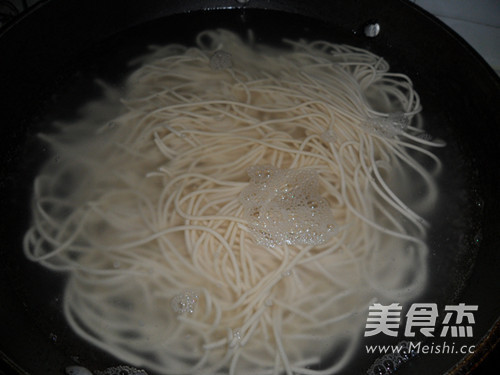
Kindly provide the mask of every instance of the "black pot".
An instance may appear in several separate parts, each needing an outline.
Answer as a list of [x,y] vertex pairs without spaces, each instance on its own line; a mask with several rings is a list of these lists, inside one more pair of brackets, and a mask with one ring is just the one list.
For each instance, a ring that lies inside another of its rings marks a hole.
[[[496,241],[500,223],[499,161],[500,157],[500,81],[493,71],[471,47],[438,20],[408,1],[392,0],[321,1],[279,0],[191,0],[95,1],[54,0],[42,2],[29,12],[3,29],[0,36],[1,125],[0,206],[1,261],[0,268],[0,358],[6,371],[24,374],[62,374],[66,366],[81,364],[92,370],[103,369],[117,364],[116,360],[93,348],[70,331],[62,317],[59,300],[65,275],[55,275],[25,260],[22,251],[22,238],[30,222],[30,199],[33,179],[39,167],[51,155],[34,137],[38,132],[49,127],[54,115],[72,117],[81,102],[97,93],[90,80],[97,76],[118,84],[128,71],[127,61],[144,52],[147,44],[175,42],[192,43],[194,35],[207,28],[228,28],[242,34],[251,27],[260,42],[277,43],[283,38],[327,39],[368,49],[385,58],[393,70],[409,75],[421,97],[426,122],[431,133],[451,140],[448,144],[453,153],[442,155],[450,171],[443,176],[445,193],[455,194],[453,175],[460,174],[463,191],[453,205],[441,208],[432,240],[434,253],[450,252],[440,266],[441,274],[432,280],[426,303],[437,297],[443,303],[477,305],[473,341],[468,343],[476,346],[474,353],[451,355],[419,355],[396,372],[403,374],[440,373],[465,374],[475,367],[500,338],[500,285],[498,277],[500,259]],[[376,357],[365,357],[345,374],[365,373]],[[456,217],[465,219],[457,224]]]

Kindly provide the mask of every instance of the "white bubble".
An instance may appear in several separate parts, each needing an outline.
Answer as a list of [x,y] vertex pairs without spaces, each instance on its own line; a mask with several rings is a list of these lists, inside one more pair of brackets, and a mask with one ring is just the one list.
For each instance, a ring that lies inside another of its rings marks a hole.
[[242,339],[242,334],[240,329],[235,329],[233,330],[232,331],[232,338],[230,344],[229,342],[229,347],[233,348],[234,347],[240,344],[240,343]]
[[424,141],[432,141],[433,139],[432,135],[428,133],[422,133],[418,135],[418,138]]
[[235,338],[237,340],[241,340],[242,336],[241,338],[241,333],[240,329],[237,329],[233,330],[233,338]]
[[267,165],[262,166],[252,166],[247,171],[250,178],[250,184],[241,192],[240,200],[245,210],[245,217],[255,241],[260,245],[270,247],[284,244],[295,245],[318,245],[324,243],[333,235],[335,224],[331,208],[326,200],[319,194],[319,177],[313,169],[281,169]]
[[172,298],[171,302],[171,306],[175,313],[179,315],[186,314],[193,314],[199,297],[196,291],[191,290],[187,290]]
[[281,275],[283,278],[288,277],[291,275],[291,271],[289,270],[285,270],[287,271],[283,271]]
[[406,130],[409,126],[410,120],[404,113],[400,112],[396,112],[388,115],[387,117],[383,117],[371,118],[362,123],[361,126],[366,130],[371,133],[379,135],[384,137],[391,138],[396,136],[400,134]]
[[110,367],[103,371],[97,371],[96,370],[95,375],[148,375],[146,371],[141,369],[133,368],[135,367],[120,365],[122,366]]

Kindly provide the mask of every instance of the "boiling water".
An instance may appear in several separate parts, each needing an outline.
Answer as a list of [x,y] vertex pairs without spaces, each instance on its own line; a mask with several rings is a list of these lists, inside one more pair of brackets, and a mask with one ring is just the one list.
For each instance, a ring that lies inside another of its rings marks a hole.
[[[428,245],[430,249],[429,266],[429,279],[426,291],[419,297],[418,301],[435,302],[442,307],[444,303],[457,301],[462,286],[472,266],[476,248],[480,239],[480,228],[477,223],[481,210],[481,199],[475,188],[476,183],[471,172],[473,166],[469,165],[460,145],[454,141],[453,134],[448,127],[437,127],[437,119],[427,115],[425,96],[423,94],[423,121],[431,137],[446,139],[447,147],[437,153],[444,163],[443,172],[439,179],[440,202],[433,213],[427,218],[431,223],[428,239]],[[85,71],[83,75],[70,77],[67,82],[78,83],[72,87],[68,86],[60,90],[63,97],[54,100],[54,107],[73,108],[64,114],[55,109],[47,118],[47,124],[52,123],[54,118],[67,120],[73,118],[75,111],[86,98],[82,98],[81,92],[88,92],[91,96],[95,94],[95,88],[89,83],[89,77],[95,76],[115,83],[119,94],[119,84],[123,74],[130,70],[123,61],[129,61],[132,56],[144,51],[144,43],[149,44],[152,40],[144,40],[129,48],[129,56],[116,56],[110,61],[100,61],[101,66]],[[345,373],[357,373],[368,369],[373,358],[368,358],[360,346],[359,360],[346,368]],[[95,368],[102,369],[109,366],[110,361],[105,354],[97,354]],[[90,110],[94,113],[101,113],[99,121],[105,122],[114,118],[115,112],[99,112],[99,108],[93,106]],[[77,345],[73,354],[85,360],[85,352],[93,353],[95,349],[87,346],[81,352]],[[62,329],[63,335],[57,335],[59,341],[78,340],[66,329]],[[61,164],[60,155],[50,155],[51,161],[54,165]],[[121,74],[113,74],[113,62],[122,67]],[[331,359],[326,358],[319,367],[328,366]],[[48,298],[53,301],[60,298],[58,293]],[[119,44],[125,42],[119,38],[111,42]],[[72,185],[79,182],[66,179],[67,184]],[[58,309],[58,304],[51,303],[51,309]],[[64,188],[60,195],[66,194]],[[40,287],[37,285],[33,293]],[[121,266],[116,263],[116,269]],[[51,277],[44,273],[44,277]],[[400,371],[404,373],[404,367]]]

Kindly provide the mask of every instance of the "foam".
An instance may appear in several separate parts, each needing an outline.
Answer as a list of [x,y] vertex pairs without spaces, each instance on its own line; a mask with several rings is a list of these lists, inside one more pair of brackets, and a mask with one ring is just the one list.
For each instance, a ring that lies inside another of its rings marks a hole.
[[139,369],[129,366],[119,365],[121,366],[112,367],[105,369],[107,370],[101,371],[96,371],[95,375],[148,375],[148,374],[145,370]]
[[191,314],[193,313],[197,303],[199,297],[196,291],[191,290],[187,290],[172,298],[171,302],[171,306],[175,313],[181,315],[186,313]]
[[387,117],[373,118],[369,119],[362,123],[362,127],[373,134],[388,138],[392,138],[404,132],[408,128],[409,124],[409,118],[402,113],[398,112],[389,114]]
[[286,244],[291,245],[319,245],[327,241],[333,234],[335,226],[333,215],[328,203],[319,193],[319,177],[313,169],[281,169],[268,165],[250,167],[247,172],[250,178],[250,184],[240,193],[240,200],[245,210],[245,216],[252,234],[257,244],[268,247]]

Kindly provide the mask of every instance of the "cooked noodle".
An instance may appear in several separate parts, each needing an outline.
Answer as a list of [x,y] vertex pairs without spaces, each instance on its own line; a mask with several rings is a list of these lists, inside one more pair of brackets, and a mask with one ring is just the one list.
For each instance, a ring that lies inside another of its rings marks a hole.
[[[199,35],[195,49],[177,45],[156,47],[152,53],[135,62],[141,66],[127,78],[121,112],[108,124],[101,123],[94,110],[116,108],[114,90],[107,88],[108,97],[88,107],[84,118],[71,125],[64,125],[58,134],[43,136],[60,160],[48,162],[34,183],[33,224],[25,236],[24,249],[27,257],[53,270],[69,272],[64,298],[64,313],[71,327],[86,340],[134,366],[144,366],[161,374],[331,374],[345,367],[354,354],[366,320],[362,313],[373,300],[403,303],[418,296],[425,286],[427,274],[426,221],[420,216],[430,211],[438,198],[435,177],[442,165],[429,149],[443,144],[427,140],[417,115],[421,109],[418,96],[406,75],[389,73],[387,62],[365,50],[323,42],[288,42],[289,51],[249,45],[228,31],[208,31]],[[284,242],[259,245],[240,196],[249,185],[249,167],[288,171],[315,171],[319,192],[334,220],[335,231],[316,244]],[[311,370],[326,354],[337,360],[329,369]]]

